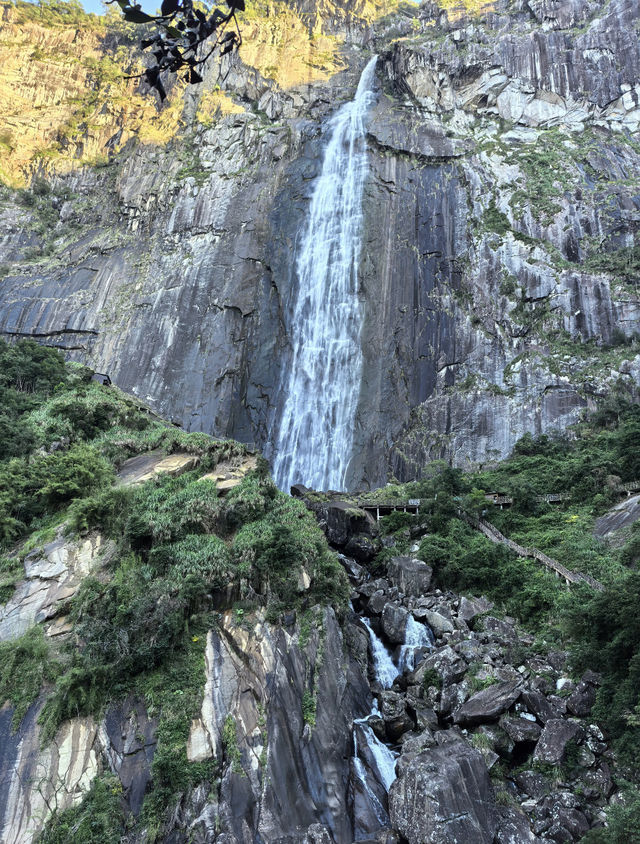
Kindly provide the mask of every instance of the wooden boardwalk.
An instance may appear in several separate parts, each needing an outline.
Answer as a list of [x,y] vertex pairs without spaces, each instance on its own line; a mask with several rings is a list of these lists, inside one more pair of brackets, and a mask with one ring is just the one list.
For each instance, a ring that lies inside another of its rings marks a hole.
[[555,573],[558,578],[563,578],[567,585],[583,582],[587,584],[597,591],[604,591],[604,586],[594,578],[580,572],[571,571],[557,561],[537,549],[524,547],[503,535],[495,526],[483,519],[476,519],[460,511],[461,518],[478,530],[491,541],[497,544],[502,544],[521,557],[531,558],[536,560]]
[[[561,503],[571,499],[571,493],[548,493],[534,496],[534,500],[539,503]],[[514,501],[513,497],[500,493],[490,493],[485,495],[487,502],[498,506],[502,509],[512,505]],[[628,497],[635,492],[640,492],[640,480],[635,480],[622,484],[616,485],[613,489],[620,494],[624,494]]]
[[[377,521],[383,516],[395,511],[409,512],[418,515],[421,505],[435,500],[430,498],[422,499],[394,499],[378,500],[361,497],[354,500],[354,505],[374,515]],[[533,499],[539,503],[559,504],[570,500],[572,494],[565,492],[536,495]],[[513,497],[500,493],[490,493],[485,495],[486,502],[500,507],[511,506],[514,501]],[[628,497],[635,492],[640,492],[640,479],[614,486],[615,491]]]
[[[524,547],[506,537],[489,522],[481,518],[475,518],[459,510],[458,515],[473,527],[481,532],[492,542],[503,545],[519,556],[534,559],[563,579],[567,585],[578,583],[585,583],[595,590],[603,591],[605,586],[588,574],[570,570],[557,561],[537,549]],[[435,499],[395,499],[377,500],[361,497],[347,500],[351,505],[367,512],[377,520],[395,511],[407,512],[419,516],[421,504],[431,503]],[[560,503],[571,499],[570,493],[548,493],[534,497],[537,502]],[[640,479],[614,486],[615,491],[628,497],[635,492],[640,492]],[[501,507],[513,505],[513,498],[499,493],[493,493],[485,496],[488,502]],[[326,504],[321,502],[309,502],[307,506],[314,511],[321,509]]]

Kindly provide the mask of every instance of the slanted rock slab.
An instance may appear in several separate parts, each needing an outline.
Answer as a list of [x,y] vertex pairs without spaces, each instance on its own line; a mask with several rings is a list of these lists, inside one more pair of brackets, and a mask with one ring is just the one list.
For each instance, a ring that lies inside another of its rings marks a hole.
[[546,724],[550,720],[558,717],[559,713],[557,709],[550,704],[545,695],[534,690],[525,689],[522,694],[522,700],[528,709],[542,724]]
[[585,717],[589,715],[596,700],[596,689],[594,685],[583,678],[578,684],[575,689],[567,700],[567,708],[569,712],[576,716]]
[[541,732],[541,728],[536,722],[520,717],[514,717],[505,715],[500,718],[499,724],[515,743],[524,742],[535,742],[539,739]]
[[482,596],[478,598],[468,598],[463,596],[460,600],[458,615],[464,621],[469,622],[481,614],[489,611],[493,608],[494,604],[486,598]]
[[403,644],[405,641],[405,634],[407,621],[409,613],[404,607],[393,603],[386,603],[382,612],[381,622],[383,631],[389,642],[396,644]]
[[399,556],[391,559],[388,566],[387,575],[391,583],[403,594],[410,597],[420,597],[426,594],[430,587],[432,575],[432,568],[422,561],[418,559],[405,556]]
[[389,812],[393,827],[399,831],[409,844],[459,844],[466,841],[475,844],[492,844],[497,826],[497,812],[488,770],[481,754],[461,738],[438,747],[430,748],[419,754],[404,767],[401,776],[392,784],[389,794]]
[[441,613],[434,610],[425,610],[425,616],[426,620],[433,632],[437,637],[441,637],[443,634],[453,632],[454,628],[453,623]]
[[533,760],[554,764],[558,764],[564,761],[568,743],[573,740],[578,740],[582,738],[584,732],[581,726],[575,722],[563,719],[551,719],[546,724],[536,747]]
[[426,673],[432,670],[436,672],[441,679],[444,686],[460,681],[466,672],[468,667],[467,664],[449,645],[439,649],[424,660],[415,671],[412,676],[411,682],[417,685],[422,685]]
[[181,453],[166,455],[161,450],[154,450],[129,459],[124,462],[118,474],[118,479],[123,485],[128,486],[141,484],[163,474],[168,474],[173,477],[177,477],[185,472],[194,468],[199,462],[199,457],[191,454]]
[[471,697],[454,714],[454,722],[462,726],[473,726],[494,721],[514,704],[521,695],[521,687],[517,681],[508,681],[510,682],[499,683],[482,690]]

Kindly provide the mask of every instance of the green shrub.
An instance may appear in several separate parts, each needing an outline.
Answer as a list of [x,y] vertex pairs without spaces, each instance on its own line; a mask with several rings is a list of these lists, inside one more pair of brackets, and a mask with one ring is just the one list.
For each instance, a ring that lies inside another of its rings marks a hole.
[[59,351],[39,344],[29,339],[22,339],[12,345],[0,338],[0,387],[12,389],[27,394],[49,395],[58,386],[67,382],[68,376],[63,357]]
[[151,768],[152,780],[150,790],[145,797],[142,814],[143,824],[152,831],[158,829],[166,817],[167,809],[192,788],[202,782],[213,784],[218,767],[216,759],[189,763],[186,751],[192,719],[200,715],[205,679],[204,647],[206,640],[205,630],[211,619],[203,619],[197,631],[202,634],[190,637],[171,660],[155,671],[139,679],[137,686],[143,697],[150,715],[160,718],[156,734],[157,744]]
[[165,543],[196,533],[210,533],[226,524],[215,482],[198,480],[194,472],[177,478],[164,477],[143,485],[136,490],[126,528],[126,534],[136,547],[144,547],[154,543]]
[[580,672],[587,668],[603,673],[603,682],[598,691],[594,713],[613,739],[621,762],[637,775],[640,771],[640,737],[637,726],[640,709],[640,620],[638,612],[640,597],[640,571],[630,571],[623,574],[602,593],[595,593],[585,588],[573,590],[565,608],[565,621],[567,630],[574,642],[573,648],[575,667]]
[[24,569],[22,561],[17,555],[10,557],[0,557],[0,604],[6,603],[14,593],[16,584],[24,576]]
[[412,513],[407,513],[399,510],[393,511],[389,514],[381,518],[379,524],[381,531],[384,535],[388,535],[405,528],[411,527],[416,524],[416,516]]
[[192,575],[205,582],[208,588],[222,589],[229,583],[232,577],[230,566],[230,555],[226,544],[215,535],[189,535],[175,543],[153,548],[149,556],[149,563],[158,574],[166,574],[170,580],[179,583],[185,578]]
[[607,811],[607,827],[589,831],[581,840],[584,844],[640,844],[640,795],[634,785],[627,783],[623,791],[624,802],[610,807]]
[[247,523],[237,533],[232,548],[232,561],[244,573],[249,565],[254,573],[255,586],[266,580],[277,599],[289,606],[294,605],[301,599],[297,591],[300,568],[304,566],[311,578],[310,595],[315,602],[329,602],[338,607],[345,606],[348,594],[348,583],[345,573],[335,555],[329,551],[325,538],[314,517],[301,502],[278,492],[272,502],[273,508],[263,519]]
[[0,339],[0,459],[22,456],[30,452],[36,443],[37,432],[26,415],[57,388],[64,385],[68,378],[62,355],[57,351],[38,344],[31,340],[23,340],[11,345]]
[[498,603],[508,612],[535,627],[545,622],[558,597],[558,589],[554,577],[534,561],[518,557],[502,545],[496,545],[458,519],[451,519],[444,534],[427,537],[421,541],[418,557],[433,567],[436,580],[440,587],[460,592],[483,593]]
[[302,698],[302,714],[304,723],[312,727],[314,727],[316,723],[316,719],[317,699],[315,694],[309,690],[304,690]]
[[270,510],[278,493],[276,486],[270,478],[262,478],[256,473],[249,473],[238,486],[231,490],[226,497],[224,505],[224,514],[229,528],[236,528],[262,517]]
[[105,772],[93,780],[80,805],[61,811],[56,811],[48,821],[38,840],[38,844],[120,844],[125,827],[122,806],[122,787],[117,777]]
[[222,742],[226,760],[235,774],[243,774],[242,764],[242,755],[238,745],[237,734],[237,728],[235,720],[231,714],[228,714],[224,720],[222,734]]
[[435,669],[431,668],[426,670],[424,674],[422,684],[425,691],[430,687],[434,687],[438,690],[442,690],[443,680]]
[[77,499],[70,504],[68,512],[68,522],[69,532],[82,533],[95,528],[99,528],[108,536],[121,536],[124,531],[124,526],[136,491],[130,487],[119,486],[115,485],[89,496]]
[[18,458],[0,464],[0,537],[6,540],[16,538],[22,533],[38,518],[54,513],[72,500],[90,494],[96,489],[109,485],[114,477],[113,469],[90,445],[79,444],[66,451],[58,451],[51,454],[37,456],[29,460]]
[[16,640],[0,643],[0,704],[9,701],[14,708],[13,721],[14,728],[18,727],[31,704],[35,701],[40,693],[43,683],[53,681],[60,671],[60,666],[52,657],[41,627],[36,625]]
[[105,703],[127,693],[136,677],[143,675],[166,663],[187,640],[189,621],[205,602],[206,583],[200,577],[186,576],[179,582],[154,577],[153,569],[132,554],[122,559],[111,581],[105,585],[93,577],[85,578],[73,602],[71,617],[77,637],[68,669],[57,681],[53,694],[47,702],[42,717],[46,735],[51,736],[61,721],[74,716],[100,712]]

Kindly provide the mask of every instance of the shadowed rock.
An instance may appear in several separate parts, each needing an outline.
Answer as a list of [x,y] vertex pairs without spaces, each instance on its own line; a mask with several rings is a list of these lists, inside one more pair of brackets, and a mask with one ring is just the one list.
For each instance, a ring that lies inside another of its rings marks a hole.
[[397,587],[401,594],[413,597],[420,597],[427,593],[431,584],[432,570],[430,566],[418,559],[405,556],[391,558],[388,566],[387,575],[390,582]]
[[564,761],[567,746],[570,741],[580,739],[584,732],[581,726],[574,722],[561,719],[551,719],[546,724],[536,747],[534,755],[535,760],[552,764],[558,764]]
[[478,844],[492,844],[497,826],[497,816],[493,792],[487,768],[481,754],[459,738],[440,747],[429,748],[411,760],[391,787],[389,795],[389,807],[392,824],[410,844],[458,844],[463,841]]
[[383,631],[389,642],[396,644],[400,644],[404,643],[406,626],[409,613],[405,608],[393,603],[386,603],[382,612],[381,622]]
[[454,722],[462,726],[473,726],[493,721],[514,704],[520,696],[521,688],[517,680],[493,685],[475,694],[454,713]]

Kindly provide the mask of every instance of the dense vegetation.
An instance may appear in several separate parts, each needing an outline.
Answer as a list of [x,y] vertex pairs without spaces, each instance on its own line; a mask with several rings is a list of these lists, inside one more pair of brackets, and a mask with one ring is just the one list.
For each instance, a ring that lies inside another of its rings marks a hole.
[[[262,460],[224,497],[220,497],[214,481],[201,478],[222,459],[242,460],[247,454],[243,445],[198,434],[185,434],[147,413],[132,397],[92,381],[89,369],[65,363],[59,353],[28,340],[9,345],[0,340],[0,425],[2,430],[0,464],[0,586],[5,602],[23,573],[22,562],[25,555],[64,530],[70,539],[95,529],[111,541],[99,570],[85,578],[68,609],[73,632],[62,647],[54,647],[38,626],[20,638],[0,645],[0,702],[11,700],[16,728],[44,685],[50,691],[40,716],[44,741],[53,736],[63,720],[81,714],[99,715],[109,703],[132,692],[143,698],[150,716],[159,717],[152,789],[145,800],[144,817],[149,830],[158,829],[172,795],[215,777],[214,762],[189,763],[185,754],[190,722],[200,709],[204,684],[204,650],[207,630],[217,624],[218,612],[236,605],[243,614],[262,605],[269,619],[277,622],[281,613],[313,602],[345,606],[348,593],[346,577],[312,516],[302,504],[277,491]],[[113,783],[104,778],[95,783],[85,805],[53,818],[43,840],[67,842],[70,829],[82,829],[85,841],[111,840],[116,799]],[[197,455],[197,467],[177,477],[165,475],[133,487],[116,484],[116,471],[125,458],[153,449]],[[298,585],[302,566],[312,582],[306,591]]]

